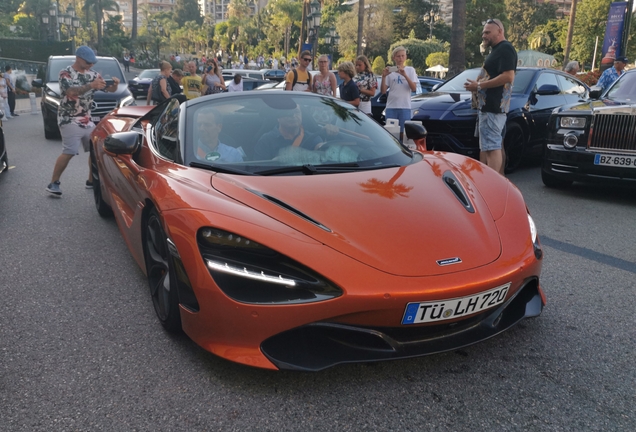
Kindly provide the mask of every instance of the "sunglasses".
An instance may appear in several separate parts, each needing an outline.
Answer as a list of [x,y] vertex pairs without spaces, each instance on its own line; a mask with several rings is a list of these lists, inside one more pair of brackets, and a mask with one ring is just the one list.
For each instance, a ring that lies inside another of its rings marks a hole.
[[304,58],[301,60],[306,61],[310,61],[313,59],[309,58]]
[[501,26],[493,19],[487,19],[484,24],[484,25],[487,24],[494,24],[499,28],[501,29]]

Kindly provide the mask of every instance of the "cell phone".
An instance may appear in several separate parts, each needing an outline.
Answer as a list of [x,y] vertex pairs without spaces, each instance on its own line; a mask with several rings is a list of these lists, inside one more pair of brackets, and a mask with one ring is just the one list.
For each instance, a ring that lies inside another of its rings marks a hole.
[[106,83],[106,87],[109,87],[115,84],[114,80],[110,79],[106,79],[105,82]]
[[390,73],[395,72],[399,71],[397,66],[390,66],[388,69]]

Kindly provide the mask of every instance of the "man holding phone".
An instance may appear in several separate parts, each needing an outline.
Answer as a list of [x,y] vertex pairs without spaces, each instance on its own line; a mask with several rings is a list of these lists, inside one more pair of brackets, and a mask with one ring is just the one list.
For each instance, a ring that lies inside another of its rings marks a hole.
[[[91,119],[90,107],[93,101],[93,93],[97,90],[116,92],[119,79],[115,77],[112,78],[112,84],[108,85],[98,72],[94,71],[92,67],[97,61],[97,57],[92,49],[87,46],[80,46],[76,51],[76,59],[74,63],[66,68],[61,70],[59,74],[59,84],[62,98],[58,110],[58,124],[63,143],[63,151],[56,161],[51,181],[46,190],[55,196],[61,196],[60,181],[61,176],[73,156],[78,154],[81,145],[85,152],[89,151],[90,135],[95,126]],[[86,188],[93,188],[91,162],[89,157],[89,176],[86,182]]]

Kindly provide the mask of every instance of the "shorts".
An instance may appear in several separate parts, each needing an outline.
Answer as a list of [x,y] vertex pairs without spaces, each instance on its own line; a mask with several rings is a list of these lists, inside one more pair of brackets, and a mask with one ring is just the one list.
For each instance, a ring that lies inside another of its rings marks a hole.
[[372,108],[371,103],[370,101],[360,101],[360,103],[358,107],[358,109],[364,113],[369,114],[371,114],[372,113],[371,108]]
[[479,136],[480,151],[489,151],[500,150],[502,147],[502,133],[506,123],[507,115],[503,113],[478,112],[478,127],[476,136]]
[[60,125],[59,128],[63,143],[63,150],[61,154],[78,155],[79,153],[80,146],[83,146],[84,152],[88,152],[90,147],[90,137],[91,133],[94,129],[94,126],[85,128],[73,123]]
[[404,130],[405,121],[411,120],[411,109],[387,108],[385,110],[385,117],[388,119],[395,119],[399,120],[401,134]]

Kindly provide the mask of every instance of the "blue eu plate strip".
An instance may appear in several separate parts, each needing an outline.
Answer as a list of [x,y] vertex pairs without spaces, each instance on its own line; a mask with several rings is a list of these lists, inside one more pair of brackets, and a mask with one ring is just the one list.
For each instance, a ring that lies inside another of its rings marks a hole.
[[416,317],[417,312],[419,309],[419,303],[413,303],[408,305],[403,319],[402,324],[412,324],[414,321]]

